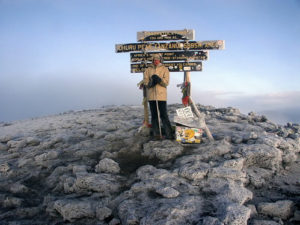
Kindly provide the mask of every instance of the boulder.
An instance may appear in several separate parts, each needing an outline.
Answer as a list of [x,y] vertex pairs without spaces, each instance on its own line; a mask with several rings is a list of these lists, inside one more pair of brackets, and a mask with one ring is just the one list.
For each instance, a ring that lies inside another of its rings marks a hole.
[[225,224],[236,225],[247,225],[248,223],[248,219],[250,218],[251,210],[245,206],[234,203],[226,206],[224,211],[221,213],[220,217],[222,218],[222,222]]
[[64,219],[65,220],[72,222],[76,220],[77,219],[89,217],[95,217],[95,210],[90,202],[75,200],[56,200],[54,204],[54,208],[59,212]]
[[119,164],[111,159],[107,158],[103,158],[96,166],[95,171],[97,173],[108,173],[117,174],[121,171],[120,170]]
[[181,154],[182,154],[183,150],[183,147],[177,143],[169,140],[165,140],[161,142],[153,141],[151,141],[143,145],[142,155],[151,158],[157,158],[164,162],[175,158]]
[[32,137],[27,137],[26,140],[26,145],[29,146],[36,146],[40,144],[40,140],[38,138]]
[[208,163],[197,161],[193,162],[187,163],[180,167],[178,173],[180,176],[194,181],[203,179],[208,173],[210,166]]
[[281,200],[283,201],[278,201],[274,203],[270,203],[264,202],[258,204],[258,212],[265,215],[274,217],[278,217],[285,220],[292,216],[293,211],[293,207],[294,203],[292,201],[288,200]]
[[166,198],[173,198],[177,197],[180,193],[175,189],[170,187],[159,187],[156,189],[156,193],[160,194],[161,195]]
[[220,221],[219,219],[215,217],[207,216],[208,217],[204,217],[202,223],[198,223],[197,225],[224,225],[224,223],[220,222]]
[[253,220],[252,225],[281,225],[281,224],[271,220]]
[[111,194],[119,192],[122,186],[118,180],[121,177],[117,177],[109,174],[95,174],[89,173],[87,174],[79,174],[76,179],[74,186],[74,188],[77,192],[92,191],[96,192],[101,193],[102,196],[110,196]]
[[5,144],[0,143],[0,151],[4,151],[8,150],[8,146]]
[[110,208],[104,207],[97,207],[96,210],[96,215],[97,219],[99,219],[101,221],[105,220],[107,218],[112,215],[112,210]]
[[253,145],[248,145],[240,147],[239,151],[243,156],[245,159],[245,165],[249,167],[250,166],[254,166],[263,168],[267,169],[276,170],[280,167],[282,160],[282,152],[278,149],[274,147],[268,146],[270,145],[260,144],[255,144]]
[[241,185],[236,182],[232,180],[228,180],[213,178],[211,178],[206,181],[202,182],[200,185],[202,189],[202,191],[206,194],[215,195],[217,199],[215,203],[217,207],[219,203],[228,202],[234,202],[242,205],[243,204],[247,201],[252,199],[253,195],[253,193]]
[[231,179],[236,181],[240,181],[244,183],[246,179],[246,173],[240,170],[225,167],[219,166],[221,167],[216,167],[209,170],[208,177],[213,178],[220,178]]

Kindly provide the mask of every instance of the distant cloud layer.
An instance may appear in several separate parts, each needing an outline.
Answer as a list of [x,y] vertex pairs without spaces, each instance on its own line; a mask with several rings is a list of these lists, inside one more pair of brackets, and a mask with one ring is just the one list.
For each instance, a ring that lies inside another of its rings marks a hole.
[[234,107],[239,108],[242,113],[247,113],[253,111],[257,113],[266,115],[269,119],[273,121],[281,124],[285,124],[287,122],[291,122],[300,123],[300,105],[299,101],[300,97],[300,91],[282,92],[265,94],[257,95],[248,95],[243,93],[225,92],[197,92],[197,90],[194,94],[194,99],[201,104],[214,106],[221,107],[226,107],[230,106]]
[[[87,80],[81,80],[75,76],[58,78],[54,77],[46,80],[42,79],[38,81],[35,78],[33,82],[17,79],[12,83],[0,82],[0,103],[1,107],[0,114],[0,121],[9,121],[60,113],[70,110],[77,110],[98,108],[105,105],[141,105],[142,99],[142,91],[138,89],[136,85],[142,77],[136,77],[133,79],[129,79],[127,83],[117,81],[114,83],[86,75]],[[250,95],[240,92],[200,91],[196,89],[192,89],[192,95],[195,102],[204,105],[211,105],[215,107],[232,107],[239,108],[242,113],[246,114],[251,111],[261,114],[265,114],[272,121],[283,124],[290,122],[300,123],[300,91],[271,93],[262,95]],[[170,85],[168,89],[168,104],[181,103],[181,93],[179,88],[176,88],[175,79]]]

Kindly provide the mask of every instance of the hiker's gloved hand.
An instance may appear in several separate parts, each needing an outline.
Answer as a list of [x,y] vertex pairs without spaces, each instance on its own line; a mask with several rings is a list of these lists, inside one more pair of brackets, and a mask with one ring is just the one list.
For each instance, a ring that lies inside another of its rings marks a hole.
[[153,75],[152,75],[151,79],[152,77],[152,79],[155,83],[155,85],[160,83],[161,82],[161,78],[157,75],[155,74]]
[[151,88],[155,86],[156,84],[154,80],[151,78],[153,77],[151,77],[148,84],[148,88]]

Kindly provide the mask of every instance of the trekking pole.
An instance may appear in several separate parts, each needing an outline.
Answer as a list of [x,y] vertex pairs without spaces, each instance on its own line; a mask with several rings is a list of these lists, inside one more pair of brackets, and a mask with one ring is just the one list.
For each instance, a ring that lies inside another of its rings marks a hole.
[[158,123],[159,127],[160,137],[162,140],[162,134],[160,120],[160,111],[159,110],[157,97],[156,86],[153,88],[155,89],[155,93],[156,105],[157,111]]

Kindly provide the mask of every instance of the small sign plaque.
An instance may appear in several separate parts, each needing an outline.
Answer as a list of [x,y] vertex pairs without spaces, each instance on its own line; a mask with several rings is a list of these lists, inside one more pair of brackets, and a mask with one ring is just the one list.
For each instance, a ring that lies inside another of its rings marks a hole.
[[155,31],[145,31],[137,32],[137,41],[141,42],[142,41],[156,41],[175,40],[194,40],[195,36],[195,31],[191,29],[186,29],[182,30],[175,30]]
[[[171,72],[175,72],[194,71],[202,71],[202,62],[166,62],[168,63],[163,63],[169,70]],[[144,72],[147,67],[147,66],[151,66],[151,63],[143,64],[145,63],[141,63],[139,64],[131,64],[131,73],[139,73]]]
[[208,60],[209,52],[207,51],[183,51],[181,52],[165,52],[145,53],[130,53],[131,62],[133,63],[142,62],[151,62],[152,60],[153,55],[158,53],[162,56],[164,61],[185,61]]

